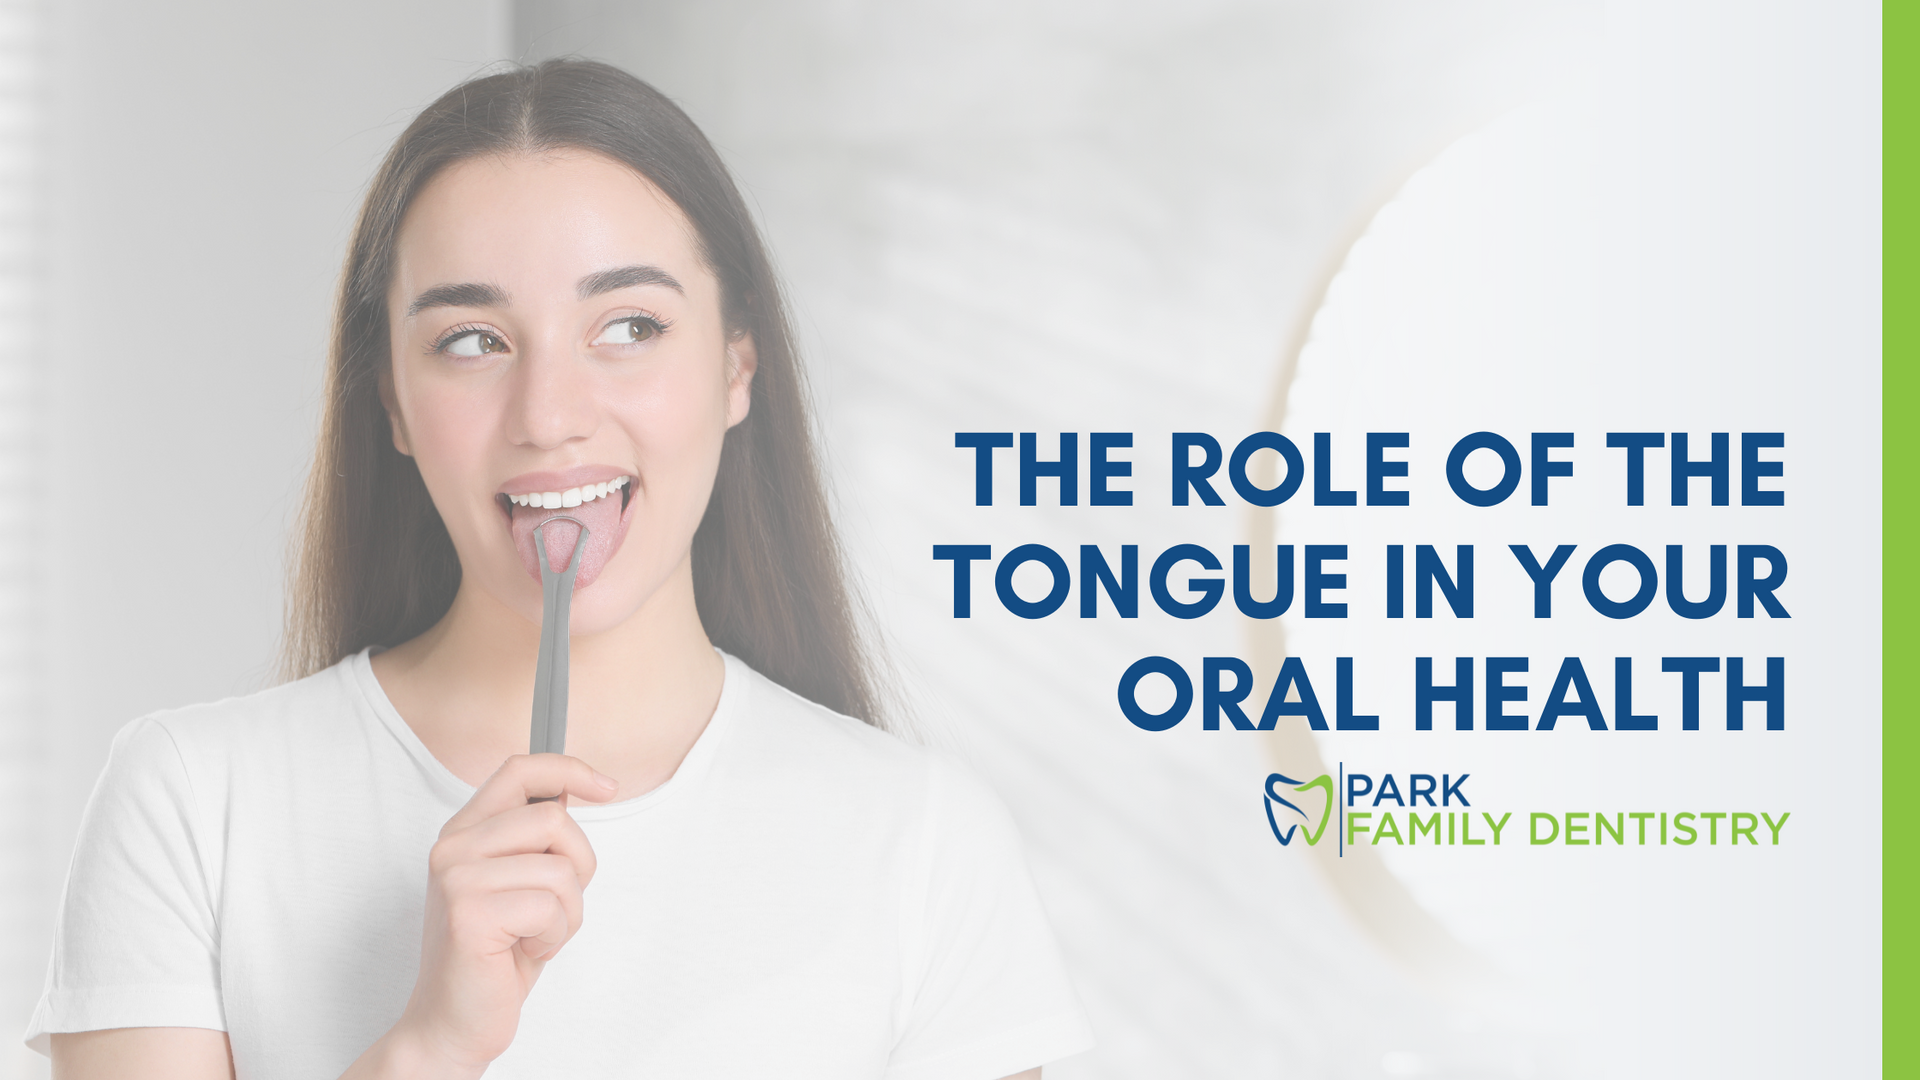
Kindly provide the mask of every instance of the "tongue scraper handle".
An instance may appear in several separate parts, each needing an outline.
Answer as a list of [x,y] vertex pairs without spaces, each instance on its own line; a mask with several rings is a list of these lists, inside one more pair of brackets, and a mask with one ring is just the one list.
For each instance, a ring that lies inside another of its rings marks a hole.
[[[542,579],[543,613],[532,712],[530,753],[564,753],[566,729],[569,663],[568,655],[570,608],[574,583],[589,532],[583,522],[567,516],[554,516],[534,527],[533,534]],[[555,573],[548,558],[543,529],[555,522],[569,522],[580,529],[567,569]]]

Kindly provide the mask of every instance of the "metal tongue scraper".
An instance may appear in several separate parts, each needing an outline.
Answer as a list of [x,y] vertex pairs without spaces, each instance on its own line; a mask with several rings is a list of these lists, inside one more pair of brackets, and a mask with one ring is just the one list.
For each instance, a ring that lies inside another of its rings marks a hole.
[[[543,613],[532,710],[530,753],[565,753],[569,661],[568,657],[571,596],[589,531],[582,521],[566,516],[554,516],[532,529],[543,586]],[[548,559],[543,530],[555,522],[569,522],[580,529],[566,570],[555,573]]]

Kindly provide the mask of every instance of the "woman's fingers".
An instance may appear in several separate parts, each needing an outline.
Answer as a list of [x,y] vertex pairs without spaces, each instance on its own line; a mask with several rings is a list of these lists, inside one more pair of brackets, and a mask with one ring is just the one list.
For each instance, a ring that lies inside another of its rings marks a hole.
[[[502,949],[520,938],[535,938],[557,949],[579,929],[583,919],[582,886],[570,860],[555,854],[522,854],[476,861],[449,868],[441,878],[456,936],[489,938]],[[546,896],[552,903],[539,902],[539,896]]]
[[434,847],[430,856],[430,869],[437,870],[475,860],[525,854],[549,853],[568,859],[582,887],[591,880],[597,864],[593,850],[582,829],[558,802],[521,804],[458,831],[443,830],[442,838]]
[[618,782],[597,772],[578,758],[556,754],[511,756],[476,792],[466,805],[450,819],[442,831],[443,836],[527,803],[530,799],[572,796],[592,802],[604,802],[618,793]]
[[565,809],[567,797],[602,803],[618,795],[618,784],[572,756],[545,754],[510,757],[444,826],[432,849],[420,972],[400,1025],[438,1045],[459,1048],[461,1060],[490,1061],[506,1049],[517,1024],[520,1007],[543,966],[582,927],[584,889],[595,872],[595,858],[586,834]]
[[513,944],[529,959],[543,963],[553,957],[569,940],[578,927],[577,921],[569,925],[564,912],[556,908],[554,895],[544,891],[522,891],[498,894],[503,923],[519,934]]

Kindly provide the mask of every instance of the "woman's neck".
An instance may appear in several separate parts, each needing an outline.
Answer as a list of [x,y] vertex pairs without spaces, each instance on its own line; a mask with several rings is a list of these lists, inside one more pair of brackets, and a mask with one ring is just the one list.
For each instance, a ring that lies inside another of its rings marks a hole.
[[[685,561],[640,611],[605,633],[571,638],[566,751],[621,782],[620,799],[641,795],[669,779],[711,717],[724,679],[724,666],[704,632],[694,602],[690,563]],[[428,750],[462,780],[478,787],[509,755],[527,752],[540,628],[481,591],[463,585],[447,614],[425,634],[373,658],[373,671],[391,702]]]

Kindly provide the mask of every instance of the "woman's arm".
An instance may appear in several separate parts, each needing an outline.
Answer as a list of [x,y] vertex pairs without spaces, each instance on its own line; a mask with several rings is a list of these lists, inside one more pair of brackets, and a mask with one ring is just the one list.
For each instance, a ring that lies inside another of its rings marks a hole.
[[148,1080],[232,1080],[234,1073],[227,1033],[208,1029],[155,1027],[114,1029],[72,1033],[57,1033],[50,1036],[53,1080],[114,1080],[137,1075]]

